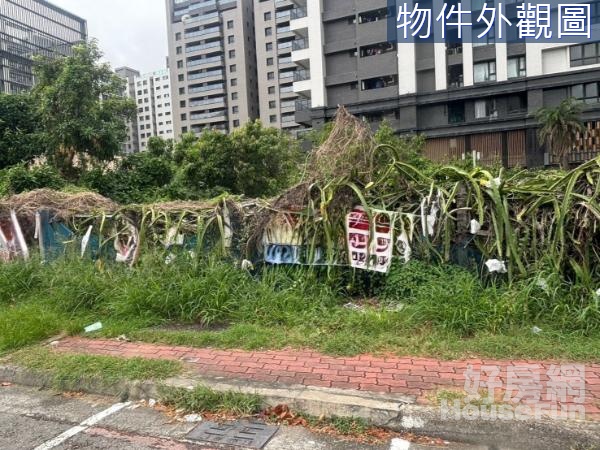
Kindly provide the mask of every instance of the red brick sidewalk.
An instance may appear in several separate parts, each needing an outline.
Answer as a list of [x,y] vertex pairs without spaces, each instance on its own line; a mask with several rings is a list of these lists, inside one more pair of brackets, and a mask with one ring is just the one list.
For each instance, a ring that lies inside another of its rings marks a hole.
[[[376,357],[368,355],[353,357],[331,357],[309,351],[258,351],[250,352],[235,350],[230,351],[123,342],[112,340],[94,340],[79,338],[68,338],[59,342],[55,347],[58,351],[125,357],[178,360],[186,363],[189,368],[201,375],[233,378],[275,383],[325,387],[385,393],[398,393],[415,396],[419,403],[427,403],[439,390],[457,390],[464,391],[467,367],[477,373],[484,367],[485,371],[481,375],[481,382],[488,381],[486,365],[499,368],[497,382],[506,387],[513,374],[526,366],[540,374],[540,383],[534,383],[542,392],[542,402],[548,389],[555,389],[553,370],[560,370],[560,362],[542,361],[504,361],[475,359],[455,361],[443,361],[429,358],[397,357]],[[585,400],[586,418],[600,419],[600,364],[586,364],[585,369]],[[573,406],[581,393],[570,391],[556,396],[558,405]],[[513,391],[512,399],[519,391]],[[515,385],[514,374],[511,385]],[[523,404],[528,400],[525,394]]]

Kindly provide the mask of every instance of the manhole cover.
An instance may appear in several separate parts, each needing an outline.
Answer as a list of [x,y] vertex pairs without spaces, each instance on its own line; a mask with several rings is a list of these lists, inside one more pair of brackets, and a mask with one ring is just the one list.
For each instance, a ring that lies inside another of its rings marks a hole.
[[278,426],[270,426],[263,423],[247,421],[238,421],[225,423],[204,422],[190,432],[187,436],[188,439],[201,442],[215,443],[257,449],[262,449],[278,430]]

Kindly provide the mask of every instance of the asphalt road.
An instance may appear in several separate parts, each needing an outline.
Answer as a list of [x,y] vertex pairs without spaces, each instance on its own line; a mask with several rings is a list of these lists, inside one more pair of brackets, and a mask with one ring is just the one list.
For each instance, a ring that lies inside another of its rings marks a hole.
[[[163,449],[184,450],[232,449],[207,443],[194,443],[187,440],[186,435],[198,424],[175,421],[160,411],[137,403],[121,404],[112,399],[93,396],[73,396],[17,386],[0,387],[0,450],[72,450],[76,449],[129,450]],[[413,445],[409,447],[407,442],[398,440],[380,445],[362,445],[312,433],[301,427],[282,427],[267,445],[264,450],[409,450],[431,448]],[[456,449],[465,447],[451,446]]]

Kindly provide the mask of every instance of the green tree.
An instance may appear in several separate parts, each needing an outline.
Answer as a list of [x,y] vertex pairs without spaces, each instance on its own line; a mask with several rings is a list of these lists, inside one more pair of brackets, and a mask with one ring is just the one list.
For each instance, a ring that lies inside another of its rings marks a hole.
[[171,158],[173,151],[173,141],[170,139],[166,140],[161,137],[153,136],[148,141],[148,153],[156,157],[164,157]]
[[143,203],[158,200],[167,196],[168,188],[172,181],[174,171],[170,154],[157,155],[148,151],[128,155],[115,161],[116,167],[108,168],[96,167],[88,171],[82,176],[81,181],[85,186],[121,203]]
[[0,93],[0,169],[5,168],[23,162],[29,162],[36,157],[45,153],[47,149],[46,140],[40,126],[34,99],[28,94],[16,94],[12,95]]
[[258,121],[248,123],[228,136],[216,130],[205,130],[199,138],[191,134],[184,135],[181,142],[175,145],[174,156],[175,163],[179,167],[174,187],[176,195],[190,198],[203,197],[210,197],[226,191],[235,194],[242,194],[254,197],[274,195],[280,190],[289,185],[298,173],[299,153],[296,141],[285,133],[273,128],[266,128]]
[[46,132],[50,146],[49,156],[62,173],[70,178],[75,176],[74,163],[77,158],[83,166],[88,162],[109,161],[119,154],[127,134],[126,121],[132,117],[135,112],[134,102],[121,96],[126,82],[113,73],[109,65],[99,63],[102,55],[95,41],[74,46],[72,56],[51,60],[40,60],[35,69],[37,83],[33,90],[33,95],[37,100],[41,122]]
[[585,128],[581,119],[581,114],[582,104],[574,99],[570,98],[562,101],[557,107],[540,108],[536,115],[538,121],[541,126],[539,133],[540,142],[543,142],[559,161],[561,168],[567,170],[569,167],[569,155],[576,141],[578,134],[584,132]]
[[289,134],[274,128],[265,128],[260,121],[256,120],[233,132],[230,137],[235,155],[232,166],[235,176],[235,184],[232,192],[254,197],[274,195],[284,188],[289,186],[300,175],[299,162],[299,152],[297,143]]

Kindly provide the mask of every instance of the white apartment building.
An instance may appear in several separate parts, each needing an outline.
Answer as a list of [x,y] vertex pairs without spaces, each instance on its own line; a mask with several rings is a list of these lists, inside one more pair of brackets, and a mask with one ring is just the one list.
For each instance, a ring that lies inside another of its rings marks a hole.
[[170,76],[168,68],[136,76],[134,80],[135,86],[135,97],[137,108],[137,126],[139,146],[139,150],[143,151],[147,149],[148,141],[150,137],[157,136],[166,139],[174,139],[173,116]]

